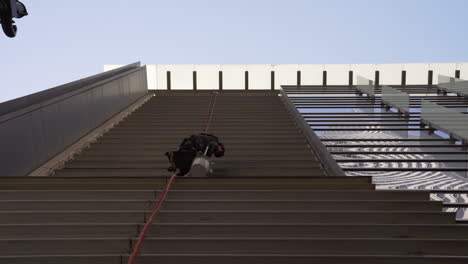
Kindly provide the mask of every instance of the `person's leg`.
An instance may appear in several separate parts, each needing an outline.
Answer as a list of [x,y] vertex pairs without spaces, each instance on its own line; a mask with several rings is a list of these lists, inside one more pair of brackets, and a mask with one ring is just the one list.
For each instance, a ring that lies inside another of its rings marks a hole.
[[192,163],[195,157],[195,153],[191,151],[176,151],[178,152],[174,152],[174,159],[177,169],[178,167],[180,171],[177,176],[183,176],[189,173]]

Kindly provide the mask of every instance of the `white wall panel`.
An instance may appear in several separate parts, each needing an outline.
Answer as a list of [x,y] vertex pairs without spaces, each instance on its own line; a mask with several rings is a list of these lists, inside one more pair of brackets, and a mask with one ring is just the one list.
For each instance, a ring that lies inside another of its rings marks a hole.
[[419,64],[416,63],[412,64],[404,64],[404,70],[406,70],[406,83],[407,85],[428,84],[428,78],[429,64]]
[[325,65],[323,70],[327,71],[327,85],[347,85],[349,82],[349,74],[350,68],[351,68],[349,64],[338,64],[334,65]]
[[156,77],[157,89],[163,90],[167,90],[167,72],[169,69],[170,68],[166,65],[156,65],[157,74]]
[[431,69],[433,72],[433,84],[437,84],[438,82],[438,76],[439,74],[447,76],[454,77],[455,76],[456,66],[458,65],[451,63],[432,63],[428,66],[430,71]]
[[172,65],[170,66],[171,76],[171,89],[176,90],[192,90],[193,88],[193,71],[195,70],[194,65]]
[[247,64],[246,69],[249,73],[249,89],[252,90],[260,90],[271,89],[271,72],[273,68],[271,65],[248,65]]
[[322,85],[323,83],[323,77],[324,65],[303,64],[305,65],[299,65],[299,69],[301,72],[301,85]]
[[274,66],[275,72],[275,89],[279,89],[282,85],[296,85],[297,83],[297,72],[299,69],[299,65],[295,64],[290,64],[288,65],[276,65]]
[[241,90],[245,89],[245,76],[246,66],[242,65],[223,65],[222,64],[221,69],[223,72],[223,90],[237,90],[241,89]]
[[458,63],[457,65],[457,69],[460,70],[460,78],[466,80],[468,80],[468,63]]
[[[193,71],[197,71],[197,77],[198,89],[219,89],[219,71],[223,71],[223,89],[229,90],[236,89],[245,90],[245,71],[249,71],[249,89],[271,89],[271,71],[275,71],[275,89],[279,89],[281,85],[297,85],[297,71],[301,71],[301,85],[322,85],[323,70],[327,70],[327,84],[332,85],[348,85],[349,70],[354,71],[354,84],[358,83],[356,77],[360,75],[374,81],[376,70],[380,71],[380,83],[387,85],[401,85],[401,72],[406,69],[407,75],[407,84],[427,84],[428,70],[433,70],[434,74],[433,84],[437,84],[437,74],[454,76],[456,69],[461,70],[461,79],[468,79],[468,63],[434,63],[430,64],[424,63],[412,63],[410,64],[346,64],[326,65],[316,64],[256,65],[148,65],[148,84],[151,89],[167,89],[167,79],[166,72],[171,70],[172,89],[193,89]],[[120,65],[105,65],[104,70],[114,69]]]
[[218,65],[199,65],[195,66],[195,71],[197,71],[197,89],[200,90],[215,90],[219,89],[219,76],[220,66]]
[[157,88],[157,66],[155,65],[147,65],[147,75],[148,89],[151,90],[156,90]]
[[403,66],[402,64],[377,64],[376,66],[376,70],[378,70],[380,75],[380,84],[385,85],[401,85],[401,78],[402,74]]
[[375,77],[375,72],[377,68],[377,65],[375,64],[354,64],[350,66],[350,68],[353,72],[353,79],[354,77],[353,83],[356,84],[357,84],[357,76],[359,75],[367,79],[374,81]]

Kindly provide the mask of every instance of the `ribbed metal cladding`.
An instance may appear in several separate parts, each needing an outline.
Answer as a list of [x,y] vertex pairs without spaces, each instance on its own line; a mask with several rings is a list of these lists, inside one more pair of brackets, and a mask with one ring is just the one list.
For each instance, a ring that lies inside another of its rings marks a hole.
[[[276,91],[228,91],[224,90],[219,92],[209,133],[216,134],[225,145],[227,150],[225,157],[215,160],[215,175],[220,177],[227,176],[247,177],[252,176],[279,176],[286,177],[317,176],[324,175],[320,164],[304,142],[305,138],[296,127]],[[207,117],[211,91],[158,91],[154,97],[122,122],[101,138],[86,151],[65,165],[64,169],[57,171],[55,175],[68,176],[164,176],[169,174],[166,169],[169,165],[163,154],[167,151],[175,150],[183,138],[195,133],[202,133]]]
[[[283,101],[289,96],[275,91],[222,91],[218,95],[210,133],[217,135],[226,146],[226,157],[216,160],[214,177],[176,177],[165,201],[153,222],[149,222],[148,217],[159,201],[167,183],[166,161],[163,153],[178,146],[183,137],[200,131],[205,127],[212,91],[158,91],[154,97],[104,136],[52,177],[0,177],[0,263],[30,264],[35,263],[99,264],[108,263],[126,263],[136,242],[135,236],[146,222],[149,226],[136,263],[180,264],[211,263],[236,264],[242,263],[297,264],[388,263],[409,264],[467,263],[467,226],[454,223],[455,213],[442,213],[443,202],[428,201],[429,191],[376,190],[371,177],[328,177],[315,158],[324,154],[310,149],[298,119],[291,119],[291,110],[304,120],[292,103]],[[293,104],[304,102],[292,97]],[[337,87],[326,87],[334,92]],[[308,92],[301,88],[296,93]]]

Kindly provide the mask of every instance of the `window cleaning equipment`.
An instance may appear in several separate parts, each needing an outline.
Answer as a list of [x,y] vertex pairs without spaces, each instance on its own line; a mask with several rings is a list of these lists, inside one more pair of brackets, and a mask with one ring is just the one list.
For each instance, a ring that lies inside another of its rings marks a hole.
[[211,142],[206,148],[204,153],[199,152],[197,156],[194,160],[192,164],[190,172],[191,172],[191,176],[198,177],[206,177],[210,176],[213,172],[213,171],[211,167],[213,163],[211,161],[208,155],[209,148],[216,142]]

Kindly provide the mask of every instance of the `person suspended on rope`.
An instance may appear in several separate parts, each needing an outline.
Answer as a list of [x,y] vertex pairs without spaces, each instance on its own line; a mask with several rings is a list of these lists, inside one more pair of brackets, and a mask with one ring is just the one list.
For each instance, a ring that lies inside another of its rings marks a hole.
[[216,136],[209,134],[203,133],[191,135],[190,137],[184,138],[177,151],[171,151],[165,153],[171,165],[168,169],[168,171],[175,172],[178,168],[179,172],[176,174],[179,176],[183,176],[187,175],[190,171],[193,163],[197,156],[202,157],[210,158],[214,155],[216,157],[220,157],[224,156],[225,150],[224,146],[219,140]]

